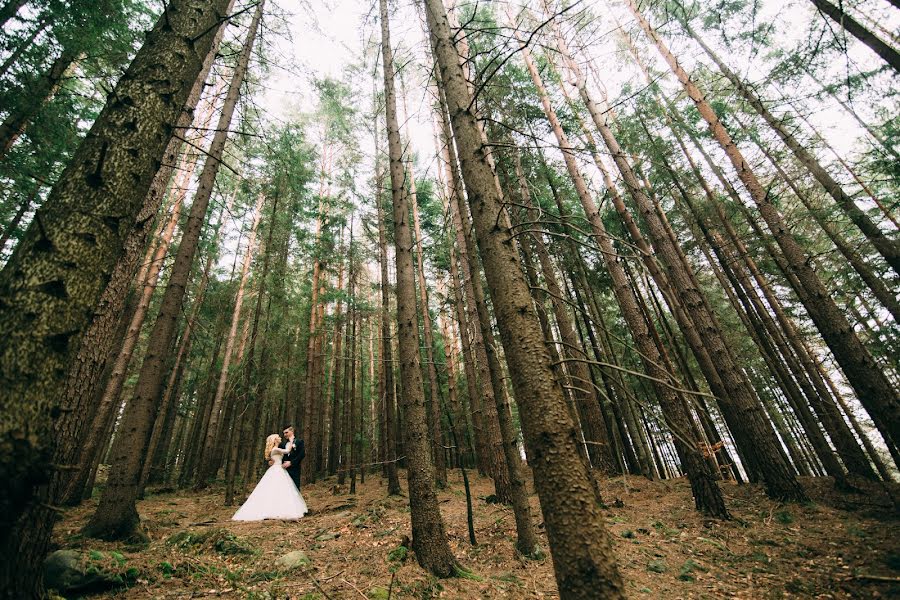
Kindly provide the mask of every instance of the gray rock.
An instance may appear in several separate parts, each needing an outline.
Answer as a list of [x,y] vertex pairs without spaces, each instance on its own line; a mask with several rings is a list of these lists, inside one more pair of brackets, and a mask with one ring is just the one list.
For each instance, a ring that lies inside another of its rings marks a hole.
[[311,562],[307,555],[302,550],[296,550],[279,557],[275,562],[275,566],[281,569],[293,569],[307,566]]
[[73,550],[59,550],[49,555],[44,564],[44,581],[45,587],[62,593],[75,592],[87,592],[100,591],[123,585],[123,580],[121,576],[96,569],[87,570],[80,552]]

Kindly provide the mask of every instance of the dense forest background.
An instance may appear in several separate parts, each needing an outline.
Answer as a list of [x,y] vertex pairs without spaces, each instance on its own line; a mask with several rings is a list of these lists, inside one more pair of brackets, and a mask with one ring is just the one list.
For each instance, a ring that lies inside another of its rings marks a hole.
[[[900,550],[887,532],[896,527],[900,449],[900,239],[898,235],[900,7],[895,0],[602,1],[303,3],[280,0],[6,0],[0,3],[0,488],[0,597],[19,598],[96,592],[150,598],[191,581],[235,597],[276,597],[439,596],[438,578],[455,578],[447,597],[621,598],[629,595],[813,594],[834,587],[850,598],[897,592]],[[678,513],[684,532],[736,557],[740,527],[755,540],[773,523],[804,522],[775,558],[784,568],[759,590],[681,539],[682,567],[669,584],[643,581],[668,555],[635,556],[615,518],[645,520],[638,533],[673,541],[664,515]],[[241,529],[227,521],[268,466],[261,458],[265,437],[290,425],[306,443],[302,489],[314,512],[302,521]],[[845,580],[836,568],[794,577],[792,560],[830,565],[849,532],[834,524],[851,514],[871,548],[844,558],[864,569]],[[330,550],[345,571],[320,557],[251,575],[249,564],[316,549],[343,536]],[[383,570],[369,573],[356,535],[371,541]],[[717,581],[704,590],[677,587],[696,580]],[[391,522],[382,537],[364,523]]]

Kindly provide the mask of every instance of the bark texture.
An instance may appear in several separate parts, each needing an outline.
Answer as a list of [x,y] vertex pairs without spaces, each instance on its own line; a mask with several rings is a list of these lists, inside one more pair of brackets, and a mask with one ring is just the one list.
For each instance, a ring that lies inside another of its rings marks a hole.
[[542,332],[508,227],[501,217],[503,198],[485,148],[457,52],[453,45],[446,12],[440,0],[425,0],[423,4],[451,117],[475,231],[517,400],[521,407],[522,426],[549,539],[560,596],[570,599],[624,598],[624,589],[586,467],[579,456],[577,433],[567,410],[562,391],[556,383]]
[[416,307],[415,273],[412,254],[413,236],[410,220],[410,209],[406,175],[400,137],[394,83],[394,70],[388,18],[387,0],[380,0],[381,42],[383,66],[386,116],[394,224],[398,337],[401,384],[401,404],[404,410],[404,425],[409,497],[412,526],[412,543],[419,565],[437,576],[448,577],[456,572],[456,561],[450,549],[435,491],[433,466],[430,459],[430,445],[419,351],[418,321]]
[[[41,561],[53,519],[45,512],[24,525],[18,548],[7,547],[11,526],[28,506],[38,482],[46,479],[54,448],[44,442],[55,437],[58,420],[66,414],[56,392],[62,387],[84,334],[98,310],[98,304],[136,225],[153,218],[153,212],[136,223],[181,113],[227,12],[230,0],[207,2],[180,0],[168,4],[166,15],[157,22],[87,135],[39,211],[13,256],[0,274],[0,327],[5,343],[0,356],[0,477],[11,483],[0,492],[0,541],[4,556],[18,556],[34,565]],[[6,561],[0,573],[0,587],[21,598],[35,594],[38,578],[17,567],[15,561]]]
[[183,301],[216,177],[219,169],[231,121],[239,96],[242,81],[247,71],[251,53],[262,16],[264,1],[257,5],[235,68],[204,168],[199,180],[197,189],[168,284],[160,304],[159,314],[150,335],[147,353],[144,359],[132,399],[127,405],[111,455],[111,467],[109,479],[97,510],[84,529],[87,535],[104,539],[118,539],[129,538],[139,534],[136,506],[140,476],[145,455],[134,450],[146,448],[158,413],[169,355],[172,351],[177,322],[180,317]]

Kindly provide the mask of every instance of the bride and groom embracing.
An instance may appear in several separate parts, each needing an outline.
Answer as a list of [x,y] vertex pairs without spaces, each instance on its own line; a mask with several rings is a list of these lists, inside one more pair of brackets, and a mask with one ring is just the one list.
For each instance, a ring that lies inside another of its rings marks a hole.
[[231,520],[244,521],[255,521],[267,519],[277,519],[288,520],[302,518],[309,510],[299,490],[300,480],[300,464],[305,455],[304,442],[295,438],[294,428],[290,426],[284,429],[284,441],[277,433],[267,437],[264,455],[270,466],[245,502],[233,516]]

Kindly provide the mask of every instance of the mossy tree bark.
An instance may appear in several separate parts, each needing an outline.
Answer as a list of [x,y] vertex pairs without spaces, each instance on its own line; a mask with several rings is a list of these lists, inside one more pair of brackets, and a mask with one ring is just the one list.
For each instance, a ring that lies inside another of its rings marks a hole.
[[[177,0],[170,3],[116,87],[113,94],[37,214],[22,241],[0,275],[0,330],[5,341],[0,357],[0,472],[7,484],[0,493],[0,544],[4,556],[20,559],[4,561],[0,574],[0,588],[15,598],[39,594],[39,574],[32,567],[43,558],[53,521],[49,509],[27,520],[13,547],[10,536],[13,523],[30,507],[36,484],[46,479],[55,449],[58,422],[74,408],[61,405],[58,392],[81,345],[82,338],[98,311],[98,303],[111,280],[133,230],[154,217],[140,214],[185,105],[226,15],[230,0],[208,2]],[[134,271],[120,279],[128,286]]]
[[135,450],[146,448],[157,416],[168,362],[185,293],[206,216],[208,207],[243,80],[248,68],[251,53],[263,14],[264,0],[256,8],[237,62],[208,154],[174,263],[169,281],[160,304],[159,314],[150,334],[147,352],[142,365],[133,397],[127,405],[112,451],[110,476],[97,510],[84,529],[87,535],[104,539],[125,539],[139,536],[139,518],[136,507],[140,476],[145,458],[143,452]]

